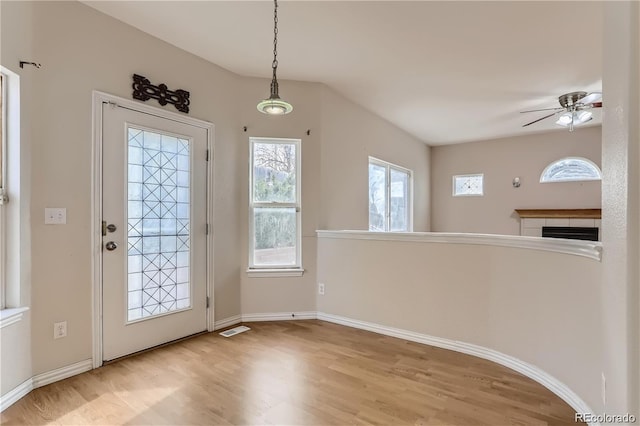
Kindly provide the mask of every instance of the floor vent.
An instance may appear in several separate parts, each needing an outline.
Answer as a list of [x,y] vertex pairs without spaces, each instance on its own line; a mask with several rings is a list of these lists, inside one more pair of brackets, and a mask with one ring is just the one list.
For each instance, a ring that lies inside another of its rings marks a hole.
[[250,330],[250,328],[245,326],[238,326],[220,333],[219,334],[225,337],[230,337],[243,332]]

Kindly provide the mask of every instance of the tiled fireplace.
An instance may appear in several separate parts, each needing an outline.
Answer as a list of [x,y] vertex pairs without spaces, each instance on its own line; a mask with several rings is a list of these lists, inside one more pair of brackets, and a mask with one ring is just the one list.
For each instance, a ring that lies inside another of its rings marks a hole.
[[598,228],[599,241],[601,237],[601,209],[515,209],[516,213],[520,216],[520,235],[527,236],[542,237],[542,227],[569,227],[592,228]]

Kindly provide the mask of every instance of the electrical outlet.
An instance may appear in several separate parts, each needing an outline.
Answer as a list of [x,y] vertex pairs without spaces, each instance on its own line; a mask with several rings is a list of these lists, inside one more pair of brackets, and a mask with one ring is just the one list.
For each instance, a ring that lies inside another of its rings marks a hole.
[[64,321],[62,322],[54,323],[54,339],[57,339],[62,338],[67,336],[67,323],[68,322]]
[[323,283],[319,283],[318,286],[318,292],[320,295],[324,295],[325,293],[325,284]]
[[603,371],[601,374],[601,395],[602,399],[603,407],[606,407],[606,377]]
[[45,208],[45,224],[51,224],[55,225],[66,224],[66,208]]

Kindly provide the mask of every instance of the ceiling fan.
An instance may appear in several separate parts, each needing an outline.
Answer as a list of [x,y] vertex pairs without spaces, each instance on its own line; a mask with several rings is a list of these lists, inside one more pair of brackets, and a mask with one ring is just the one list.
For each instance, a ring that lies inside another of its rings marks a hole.
[[525,113],[541,111],[555,111],[545,116],[523,125],[525,127],[556,115],[560,114],[556,123],[561,126],[568,127],[570,132],[574,130],[574,126],[578,126],[592,120],[592,113],[589,109],[602,107],[602,92],[596,92],[588,93],[582,91],[578,91],[561,95],[558,100],[561,107],[522,111],[521,113]]

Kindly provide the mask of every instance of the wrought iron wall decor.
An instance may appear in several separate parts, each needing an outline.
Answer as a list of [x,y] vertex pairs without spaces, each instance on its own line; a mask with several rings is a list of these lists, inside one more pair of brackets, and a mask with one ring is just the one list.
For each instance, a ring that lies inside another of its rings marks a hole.
[[173,91],[168,89],[164,83],[157,86],[152,84],[146,77],[140,75],[134,74],[132,87],[133,89],[133,98],[143,101],[146,101],[150,99],[157,99],[162,107],[168,103],[173,104],[180,112],[189,113],[190,93],[187,91],[180,89]]

